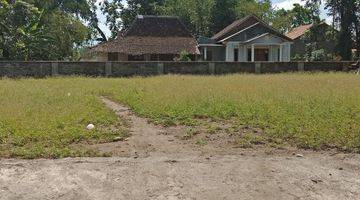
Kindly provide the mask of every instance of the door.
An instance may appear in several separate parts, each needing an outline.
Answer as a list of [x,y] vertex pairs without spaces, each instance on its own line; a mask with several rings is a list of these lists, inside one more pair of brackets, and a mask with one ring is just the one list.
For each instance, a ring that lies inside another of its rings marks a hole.
[[239,58],[239,49],[234,49],[234,61],[237,62],[238,62]]
[[269,49],[255,49],[255,61],[269,61]]

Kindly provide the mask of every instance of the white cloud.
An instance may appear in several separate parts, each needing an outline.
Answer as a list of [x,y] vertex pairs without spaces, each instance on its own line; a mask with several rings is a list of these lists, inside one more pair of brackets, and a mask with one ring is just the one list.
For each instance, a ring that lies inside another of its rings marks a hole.
[[291,10],[294,6],[292,5],[297,3],[301,5],[305,5],[305,1],[301,0],[287,0],[279,2],[273,4],[275,8],[280,9]]

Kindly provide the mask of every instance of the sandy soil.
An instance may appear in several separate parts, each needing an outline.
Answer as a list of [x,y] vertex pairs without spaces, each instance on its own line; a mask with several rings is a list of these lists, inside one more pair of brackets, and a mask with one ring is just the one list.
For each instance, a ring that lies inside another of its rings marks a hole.
[[146,119],[140,118],[132,114],[130,110],[107,99],[101,98],[107,107],[113,110],[121,117],[129,119],[132,124],[131,132],[132,136],[126,140],[121,142],[92,146],[103,152],[113,153],[114,157],[108,158],[76,158],[56,160],[0,160],[0,199],[120,199],[265,199],[360,199],[360,156],[356,155],[328,152],[317,152],[301,151],[294,149],[274,150],[261,147],[254,149],[240,149],[226,143],[210,142],[204,145],[195,145],[196,141],[182,139],[185,127],[162,128],[148,123]]

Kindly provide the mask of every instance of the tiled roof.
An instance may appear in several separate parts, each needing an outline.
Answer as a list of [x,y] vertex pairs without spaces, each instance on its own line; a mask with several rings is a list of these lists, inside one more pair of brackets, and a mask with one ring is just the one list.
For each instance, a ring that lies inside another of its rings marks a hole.
[[138,16],[128,31],[123,34],[119,34],[116,39],[100,44],[90,48],[90,51],[95,52],[116,52],[134,55],[151,54],[178,54],[184,50],[191,54],[200,54],[200,53],[197,47],[197,41],[186,28],[182,22],[180,21],[178,17],[162,16]]
[[296,39],[305,34],[306,31],[310,29],[313,25],[314,24],[310,24],[306,25],[303,25],[295,28],[291,31],[286,34],[286,36],[294,40],[295,39]]
[[224,39],[232,36],[235,34],[256,24],[258,24],[267,29],[267,32],[277,36],[286,40],[292,41],[293,40],[280,33],[276,30],[254,15],[250,15],[242,19],[236,21],[231,24],[218,33],[214,35],[211,39],[218,41],[220,41]]
[[128,37],[122,37],[115,39],[115,40],[100,44],[90,49],[91,51],[98,52],[116,52],[129,54],[133,55],[152,54],[178,54],[184,50],[191,54],[200,54],[200,53],[197,47],[197,42],[195,38],[185,37],[135,37],[132,36]]

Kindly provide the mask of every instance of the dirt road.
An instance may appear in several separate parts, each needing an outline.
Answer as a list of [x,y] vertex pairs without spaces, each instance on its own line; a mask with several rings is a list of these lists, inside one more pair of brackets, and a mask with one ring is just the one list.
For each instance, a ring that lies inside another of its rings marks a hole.
[[225,148],[216,144],[211,144],[200,147],[189,142],[179,139],[182,128],[172,128],[166,129],[149,124],[146,120],[135,116],[128,109],[102,97],[103,102],[121,117],[128,118],[132,123],[132,136],[127,140],[122,142],[93,146],[101,151],[113,153],[116,157],[106,158],[78,158],[55,160],[0,160],[0,199],[97,199],[101,200],[106,199],[220,199],[309,199],[360,199],[360,155],[342,154],[289,151],[271,153],[263,149],[252,150]]

